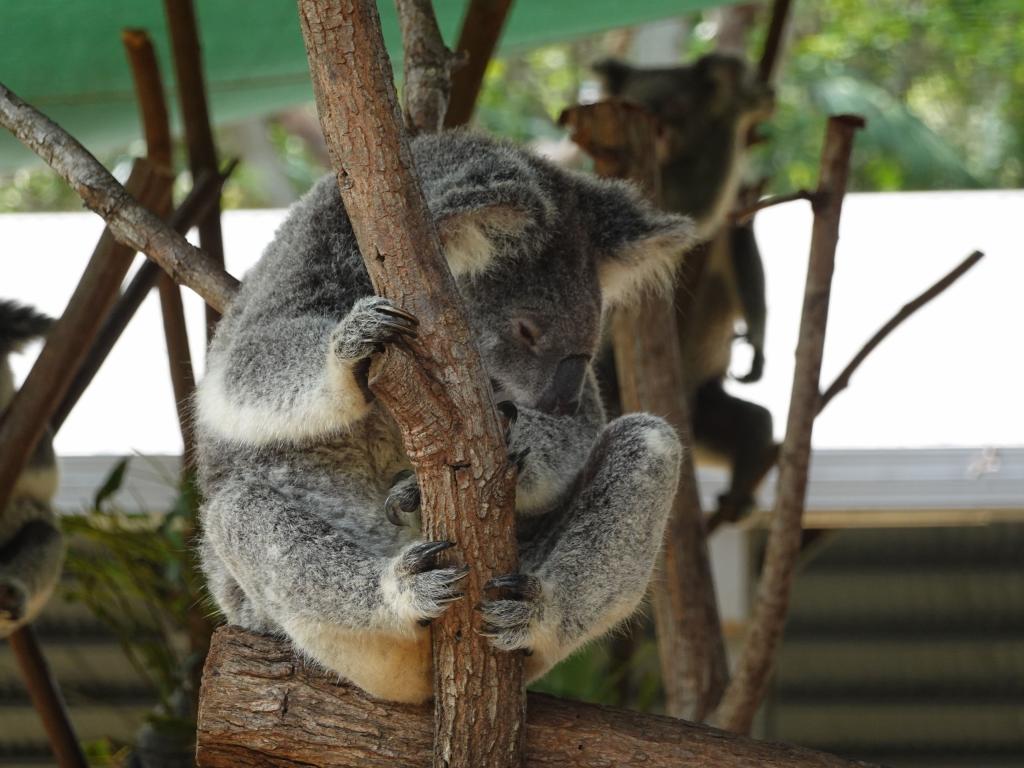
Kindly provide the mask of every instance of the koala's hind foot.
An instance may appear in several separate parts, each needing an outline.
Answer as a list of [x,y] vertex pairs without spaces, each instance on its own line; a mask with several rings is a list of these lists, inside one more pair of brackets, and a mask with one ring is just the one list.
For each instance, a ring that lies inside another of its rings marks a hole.
[[339,323],[334,332],[332,340],[336,354],[343,360],[351,362],[365,358],[380,350],[383,344],[396,342],[403,337],[414,338],[417,334],[418,319],[412,314],[394,306],[391,301],[383,297],[371,296],[358,300],[346,316]]

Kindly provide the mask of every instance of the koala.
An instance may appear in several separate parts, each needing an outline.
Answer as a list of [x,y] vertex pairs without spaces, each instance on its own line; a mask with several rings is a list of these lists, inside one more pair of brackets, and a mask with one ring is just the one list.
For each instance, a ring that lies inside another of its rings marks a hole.
[[730,489],[718,499],[723,517],[734,520],[753,508],[753,491],[775,456],[771,414],[761,406],[729,395],[722,386],[729,370],[737,323],[743,323],[743,337],[753,349],[751,369],[737,380],[747,383],[759,380],[763,374],[766,313],[764,268],[751,224],[731,225],[716,238],[735,202],[741,179],[746,138],[753,125],[769,117],[774,101],[771,87],[756,81],[742,59],[726,54],[709,54],[686,66],[657,69],[639,69],[611,59],[594,65],[607,94],[639,103],[658,117],[663,127],[657,148],[662,167],[661,185],[665,209],[693,217],[699,237],[709,250],[706,266],[696,289],[683,281],[676,306],[691,305],[687,316],[679,312],[680,332],[689,379],[688,396],[697,446],[706,457],[726,459],[732,466]]
[[[205,501],[202,511],[202,560],[211,593],[229,621],[257,631],[286,634],[300,652],[380,699],[419,703],[432,696],[428,623],[458,598],[467,566],[441,564],[438,556],[452,543],[421,540],[416,522],[420,496],[395,423],[367,390],[367,368],[374,353],[416,335],[418,320],[385,298],[374,295],[333,177],[327,177],[296,204],[219,325],[197,395],[199,473]],[[606,423],[591,367],[605,307],[667,284],[694,235],[689,219],[655,211],[630,187],[563,170],[513,146],[459,131],[416,138],[411,149],[433,219],[508,428],[509,459],[519,467],[516,499],[521,573],[496,575],[479,610],[481,633],[503,652],[528,651],[527,672],[531,679],[633,613],[645,593],[678,479],[680,445],[673,429],[656,416],[637,414]]]
[[[35,619],[47,602],[59,579],[64,557],[64,542],[50,503],[56,491],[58,479],[51,437],[48,432],[39,442],[5,506],[0,512],[0,639]],[[13,377],[8,357],[26,342],[45,334],[53,323],[51,319],[29,308],[10,301],[0,301],[0,417],[14,397]]]

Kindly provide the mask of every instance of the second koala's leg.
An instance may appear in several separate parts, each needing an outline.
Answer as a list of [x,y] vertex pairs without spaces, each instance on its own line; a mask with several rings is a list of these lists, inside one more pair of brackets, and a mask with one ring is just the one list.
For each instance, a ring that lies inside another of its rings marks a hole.
[[694,436],[698,443],[728,459],[732,469],[730,489],[719,498],[720,509],[727,520],[736,520],[750,511],[754,503],[753,494],[759,479],[774,455],[773,427],[771,413],[761,406],[732,396],[724,391],[720,380],[706,382],[698,389],[693,410]]
[[492,586],[499,591],[499,598],[482,605],[485,631],[497,646],[507,650],[528,649],[527,672],[532,680],[584,643],[599,636],[633,613],[644,596],[662,542],[664,528],[678,482],[681,447],[674,430],[660,418],[636,413],[614,420],[601,432],[582,471],[573,494],[562,509],[536,521],[542,527],[522,544],[522,574],[496,579]]
[[25,520],[0,547],[0,637],[6,637],[10,632],[34,619],[44,606],[59,580],[64,554],[64,540],[56,525],[51,511],[37,502],[23,499],[14,501],[5,512],[6,516]]

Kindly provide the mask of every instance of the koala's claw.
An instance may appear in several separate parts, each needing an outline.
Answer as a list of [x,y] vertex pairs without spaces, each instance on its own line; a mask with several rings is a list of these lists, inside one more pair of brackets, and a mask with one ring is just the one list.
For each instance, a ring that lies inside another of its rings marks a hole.
[[341,320],[334,332],[333,344],[337,355],[346,360],[358,360],[368,357],[382,345],[396,342],[402,338],[415,338],[418,334],[418,320],[414,315],[396,307],[385,297],[372,296],[361,299],[355,303],[345,318]]
[[[406,549],[402,556],[402,567],[408,574],[418,574],[437,567],[436,556],[441,552],[454,546],[454,542],[448,541],[436,541],[415,544]],[[468,567],[464,567],[465,571],[459,578],[463,578],[468,572]]]
[[513,401],[505,400],[494,405],[502,418],[506,443],[510,442],[512,430],[518,418],[519,413],[518,408]]
[[524,470],[525,466],[525,462],[531,451],[532,450],[528,447],[518,450],[509,452],[508,457],[511,464],[516,465],[517,473],[521,474]]
[[507,598],[485,601],[475,608],[481,615],[482,621],[478,634],[489,639],[496,648],[507,651],[522,650],[531,653],[531,630],[540,613],[541,583],[536,577],[525,574],[511,574],[493,578],[485,584],[484,590],[506,590]]
[[397,475],[394,479],[388,496],[385,501],[384,508],[387,519],[393,524],[400,527],[408,526],[417,518],[421,503],[421,495],[416,476],[412,470],[405,470]]

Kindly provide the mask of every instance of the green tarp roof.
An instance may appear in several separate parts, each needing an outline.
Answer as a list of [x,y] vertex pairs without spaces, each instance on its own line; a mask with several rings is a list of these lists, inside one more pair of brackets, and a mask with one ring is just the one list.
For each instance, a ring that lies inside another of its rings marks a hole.
[[[160,57],[163,75],[173,101],[173,75],[161,0],[4,0],[0,5],[0,81],[61,124],[94,151],[124,144],[139,135],[130,75],[120,39],[121,28],[138,27],[149,30]],[[273,111],[313,98],[294,0],[195,0],[214,121],[224,122]],[[642,23],[724,3],[726,0],[515,0],[500,47],[507,50],[567,39],[606,29]],[[444,37],[452,45],[468,0],[434,0]],[[400,42],[393,0],[378,0],[386,42],[393,59],[400,62]],[[32,155],[6,134],[0,137],[0,168],[31,162]]]

